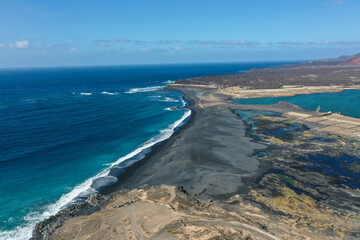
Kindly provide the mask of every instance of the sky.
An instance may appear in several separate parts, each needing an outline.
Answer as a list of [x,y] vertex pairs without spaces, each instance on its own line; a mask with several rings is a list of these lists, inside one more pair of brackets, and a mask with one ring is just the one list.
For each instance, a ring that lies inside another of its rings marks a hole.
[[106,65],[149,64],[174,63],[231,62],[306,60],[335,57],[360,53],[360,0],[354,0],[105,0],[63,0],[59,1],[39,0],[0,0],[0,68]]

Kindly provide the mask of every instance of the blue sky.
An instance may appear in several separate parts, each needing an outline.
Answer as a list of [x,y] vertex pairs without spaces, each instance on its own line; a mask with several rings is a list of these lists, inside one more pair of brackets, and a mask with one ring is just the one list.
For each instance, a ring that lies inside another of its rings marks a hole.
[[176,0],[79,0],[75,1],[63,0],[59,1],[39,0],[0,0],[0,67],[23,67],[101,65],[140,64],[211,62],[234,62],[288,60],[298,60],[334,57],[345,54],[360,53],[360,0]]

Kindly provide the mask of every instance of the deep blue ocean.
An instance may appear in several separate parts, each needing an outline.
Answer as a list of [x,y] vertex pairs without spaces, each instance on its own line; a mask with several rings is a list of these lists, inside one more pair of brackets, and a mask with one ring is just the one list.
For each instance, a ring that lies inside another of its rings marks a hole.
[[330,111],[335,112],[339,112],[344,115],[353,117],[360,118],[360,90],[344,90],[346,91],[335,93],[322,93],[307,95],[298,95],[291,97],[281,97],[259,98],[254,98],[242,99],[234,100],[234,102],[241,104],[259,104],[264,105],[275,104],[279,102],[288,102],[292,104],[296,105],[303,109],[314,111],[320,106],[322,112],[326,112]]
[[89,195],[116,181],[123,168],[140,159],[150,150],[152,145],[171,136],[177,126],[189,117],[190,110],[169,110],[170,107],[183,106],[184,102],[179,92],[162,90],[164,85],[178,79],[218,74],[231,74],[254,68],[272,67],[284,64],[279,62],[265,63],[164,65],[64,68],[0,70],[0,239],[28,239],[31,235],[32,230],[37,222],[54,214],[68,204],[82,200]]

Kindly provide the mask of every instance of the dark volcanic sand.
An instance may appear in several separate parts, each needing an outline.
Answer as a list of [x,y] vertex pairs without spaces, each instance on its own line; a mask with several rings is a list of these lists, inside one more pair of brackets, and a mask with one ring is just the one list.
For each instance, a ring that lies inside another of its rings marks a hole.
[[[132,189],[145,184],[154,185],[168,184],[169,185],[182,185],[190,192],[196,194],[202,193],[214,197],[229,196],[235,193],[248,191],[252,187],[248,184],[244,185],[244,179],[255,178],[262,174],[258,172],[259,163],[256,159],[249,157],[255,149],[264,149],[263,145],[252,142],[250,138],[245,137],[245,126],[241,120],[229,107],[234,104],[229,102],[215,103],[214,106],[203,108],[196,104],[201,96],[206,99],[208,95],[214,95],[210,92],[204,92],[200,90],[186,90],[182,89],[186,99],[191,103],[190,108],[192,111],[191,120],[184,129],[178,132],[162,146],[160,150],[155,152],[148,158],[143,160],[143,164],[135,169],[130,171],[132,173],[122,177],[118,183],[103,192],[108,193],[125,188]],[[218,98],[224,99],[225,96],[214,94],[215,97],[208,100],[210,104]],[[202,103],[207,103],[204,99]]]

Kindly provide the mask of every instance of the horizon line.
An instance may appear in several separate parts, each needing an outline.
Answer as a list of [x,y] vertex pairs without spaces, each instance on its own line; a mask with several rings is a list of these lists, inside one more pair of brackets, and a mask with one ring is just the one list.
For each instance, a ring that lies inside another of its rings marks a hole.
[[144,63],[122,64],[106,64],[100,65],[102,64],[88,65],[75,65],[71,66],[65,65],[44,66],[40,66],[18,67],[0,67],[0,71],[13,70],[23,70],[44,69],[50,69],[71,68],[79,68],[100,67],[121,67],[130,66],[128,67],[135,66],[150,66],[171,65],[188,65],[209,64],[235,64],[256,63],[260,63],[277,62],[281,63],[292,62],[304,62],[313,61],[308,59],[309,60],[266,60],[260,61],[262,60],[256,61],[235,61],[213,62],[192,62],[184,63],[186,62],[170,63]]

